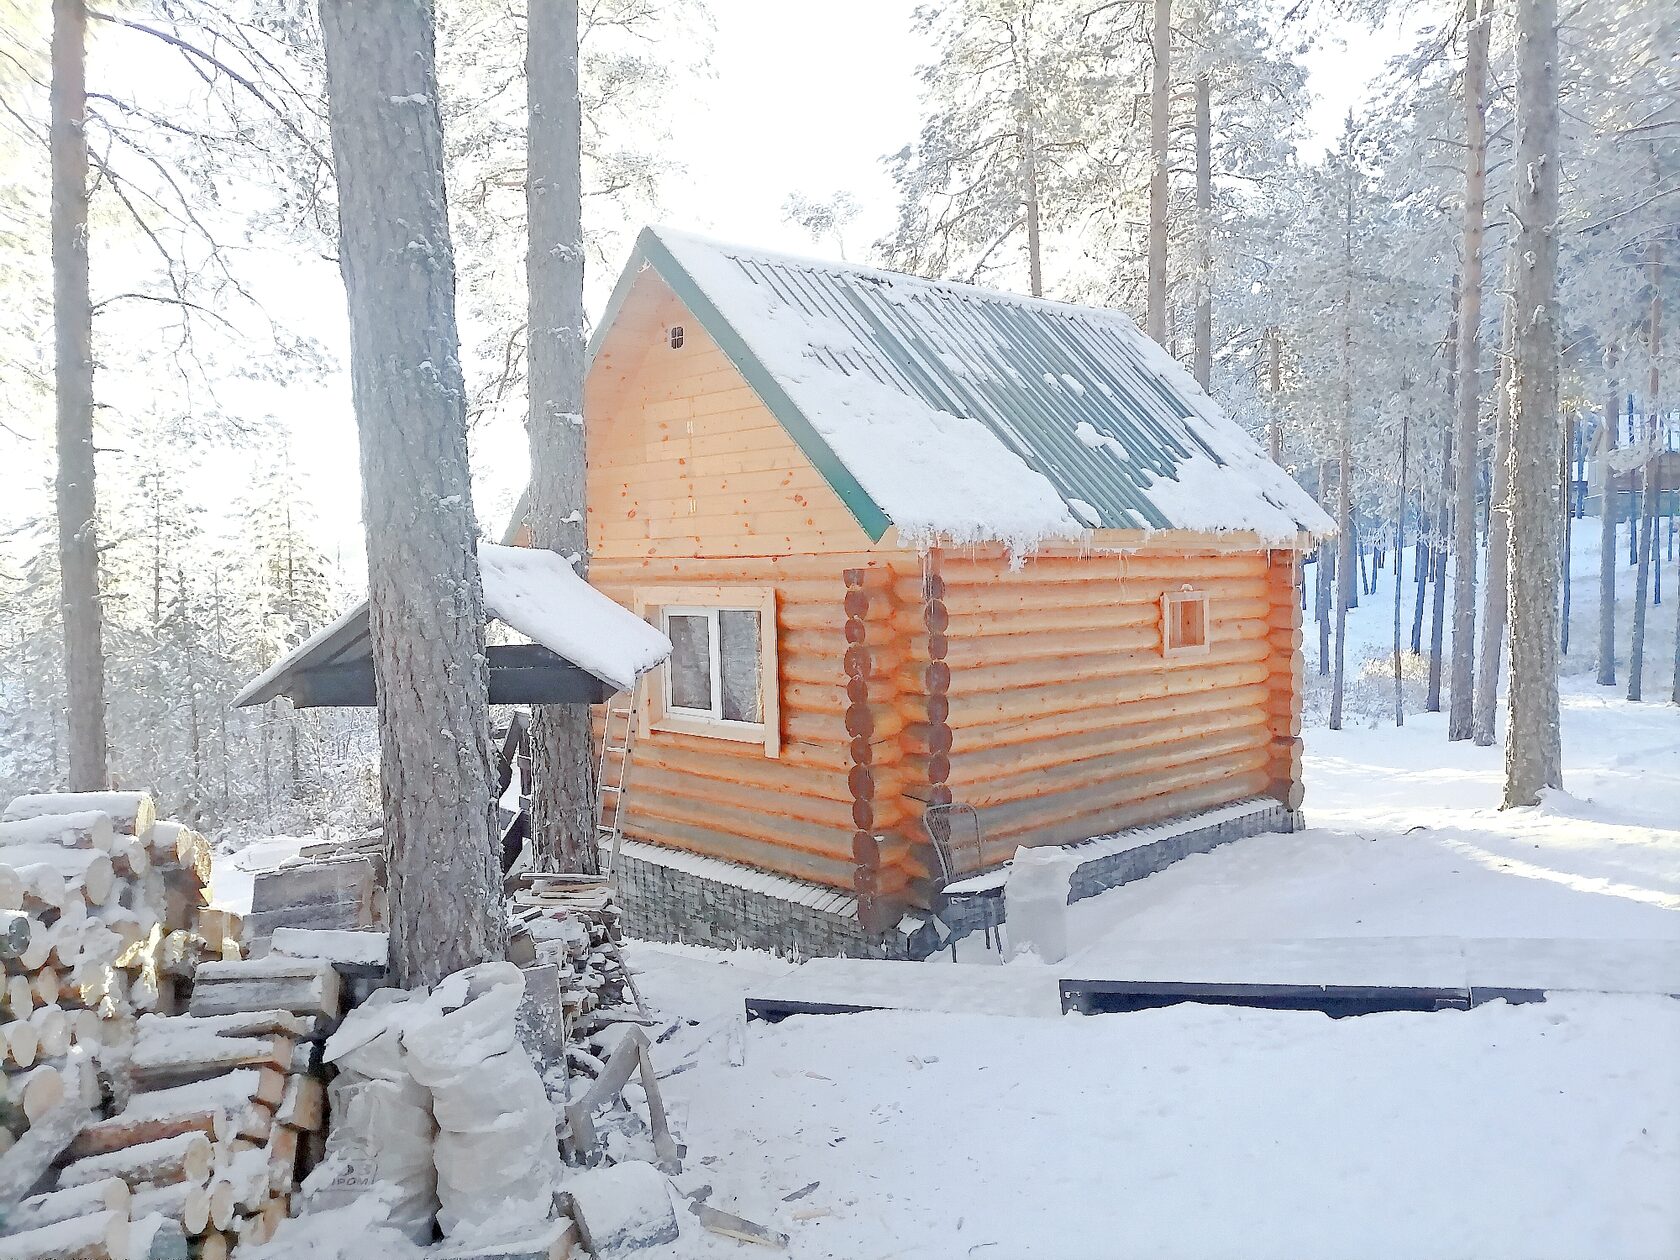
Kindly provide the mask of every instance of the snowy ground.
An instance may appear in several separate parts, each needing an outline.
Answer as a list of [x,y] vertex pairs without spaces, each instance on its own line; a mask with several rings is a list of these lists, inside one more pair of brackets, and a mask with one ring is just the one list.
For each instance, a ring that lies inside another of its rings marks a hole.
[[[1680,1002],[1663,996],[1570,992],[1536,1005],[1331,1020],[1319,1015],[1185,1007],[1121,1016],[1073,1017],[895,1011],[740,1026],[741,996],[789,973],[788,964],[761,956],[642,944],[633,953],[653,1002],[696,1021],[661,1048],[670,1104],[689,1148],[689,1180],[714,1186],[713,1200],[789,1231],[794,1257],[1349,1257],[1676,1257],[1680,1242]],[[1516,950],[1539,971],[1580,978],[1577,954],[1671,964],[1680,934],[1680,710],[1666,702],[1673,647],[1672,600],[1652,620],[1646,705],[1590,681],[1596,571],[1577,558],[1576,645],[1563,691],[1567,789],[1534,810],[1500,812],[1501,750],[1446,744],[1442,716],[1413,714],[1399,731],[1388,723],[1384,662],[1371,667],[1348,731],[1308,730],[1308,831],[1243,840],[1072,908],[1070,957],[1053,967],[1012,960],[1025,991],[1058,975],[1104,975],[1143,954],[1209,958],[1362,946],[1399,969],[1450,951]],[[1356,662],[1385,650],[1392,612],[1390,585],[1353,618]],[[735,1255],[740,1247],[690,1225],[671,1256]],[[964,962],[998,964],[971,941]]]

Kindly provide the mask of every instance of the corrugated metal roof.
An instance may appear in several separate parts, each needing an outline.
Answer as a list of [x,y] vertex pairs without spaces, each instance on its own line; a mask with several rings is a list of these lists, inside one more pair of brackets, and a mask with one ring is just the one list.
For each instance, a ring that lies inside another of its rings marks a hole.
[[[904,426],[938,414],[977,420],[1027,470],[1043,475],[1067,506],[1076,528],[1251,529],[1281,542],[1286,534],[1327,532],[1332,525],[1314,502],[1241,431],[1168,355],[1118,312],[1043,301],[842,264],[785,257],[658,229],[643,232],[614,304],[644,263],[655,268],[733,360],[874,538],[903,513],[880,490],[890,480],[868,466],[867,451],[835,439],[846,436],[823,411],[825,390],[867,400],[873,413],[882,398],[900,397]],[[598,332],[611,327],[611,307]]]

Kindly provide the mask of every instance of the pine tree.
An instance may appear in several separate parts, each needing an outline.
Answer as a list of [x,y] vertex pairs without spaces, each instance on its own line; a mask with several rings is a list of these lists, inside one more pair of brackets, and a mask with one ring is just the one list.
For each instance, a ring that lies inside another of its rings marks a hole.
[[[578,15],[575,0],[560,0],[532,9],[527,24],[528,157],[526,183],[530,242],[527,256],[530,378],[527,425],[530,455],[530,490],[527,521],[536,546],[547,547],[570,559],[580,575],[587,576],[586,486],[583,391],[585,362],[582,213],[581,123],[578,81]],[[534,824],[533,855],[537,869],[592,873],[599,868],[595,837],[595,783],[590,712],[585,705],[535,706],[531,731]]]
[[1559,434],[1556,284],[1559,163],[1556,150],[1558,137],[1557,0],[1526,0],[1517,13],[1517,177],[1513,213],[1518,225],[1515,299],[1517,326],[1511,423],[1510,672],[1504,803],[1507,807],[1537,804],[1542,789],[1562,787],[1561,725],[1558,688],[1558,543],[1560,512],[1554,468]]
[[483,608],[466,441],[465,397],[454,317],[454,274],[444,191],[443,152],[431,5],[410,0],[320,0],[331,129],[339,195],[340,255],[352,326],[352,383],[361,449],[368,550],[369,596],[389,877],[392,972],[399,986],[429,985],[463,966],[502,956],[505,948],[494,825]]

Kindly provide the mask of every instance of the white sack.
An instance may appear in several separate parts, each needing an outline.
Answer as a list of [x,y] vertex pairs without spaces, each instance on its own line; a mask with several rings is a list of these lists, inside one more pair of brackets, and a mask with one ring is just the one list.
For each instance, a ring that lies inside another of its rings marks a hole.
[[523,994],[524,976],[512,963],[490,963],[456,973],[440,984],[421,1016],[406,1024],[402,1033],[407,1062],[415,1077],[431,1091],[432,1109],[439,1126],[434,1149],[440,1226],[447,1236],[466,1232],[492,1221],[507,1226],[541,1223],[550,1216],[553,1190],[562,1170],[553,1112],[536,1069],[515,1037],[515,1017]]

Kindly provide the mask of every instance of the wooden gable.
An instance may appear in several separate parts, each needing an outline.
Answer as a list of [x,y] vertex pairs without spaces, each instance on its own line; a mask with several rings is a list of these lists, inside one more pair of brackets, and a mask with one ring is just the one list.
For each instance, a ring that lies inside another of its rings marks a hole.
[[645,268],[636,278],[594,358],[585,387],[589,475],[589,534],[592,554],[624,557],[785,556],[858,551],[873,546],[851,513],[723,352],[655,272]]

